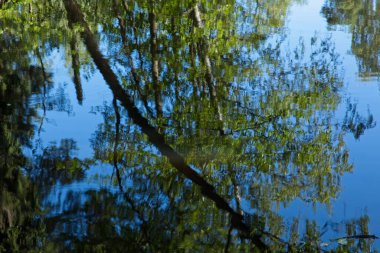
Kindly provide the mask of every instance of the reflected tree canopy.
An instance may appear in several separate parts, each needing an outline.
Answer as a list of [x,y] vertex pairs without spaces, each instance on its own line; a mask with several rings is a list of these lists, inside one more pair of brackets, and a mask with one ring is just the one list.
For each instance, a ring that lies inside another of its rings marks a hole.
[[380,68],[380,38],[379,34],[380,24],[379,20],[380,2],[376,0],[362,0],[358,1],[346,0],[330,0],[326,2],[322,12],[331,26],[344,25],[348,26],[352,34],[352,51],[358,59],[359,73],[363,77],[379,76]]
[[[341,176],[353,170],[343,136],[352,133],[356,139],[375,124],[372,116],[361,117],[353,104],[348,105],[344,122],[336,121],[335,112],[341,101],[339,92],[343,85],[340,59],[330,38],[313,37],[310,41],[300,40],[294,48],[287,45],[283,28],[288,8],[294,1],[173,1],[124,1],[120,0],[88,2],[80,0],[44,1],[0,1],[0,186],[0,251],[65,252],[193,252],[318,251],[322,249],[333,252],[370,251],[373,240],[368,229],[369,217],[365,216],[345,222],[344,237],[324,244],[326,231],[333,230],[334,224],[321,225],[311,220],[286,220],[278,210],[297,200],[315,205],[329,205],[339,194]],[[50,68],[48,58],[55,50],[61,50],[70,74],[78,105],[87,99],[81,84],[96,73],[102,74],[104,82],[91,85],[109,85],[113,98],[100,105],[93,105],[95,113],[102,115],[102,121],[91,135],[92,157],[82,158],[77,157],[78,146],[74,137],[45,146],[40,139],[48,111],[73,112],[72,104],[63,87],[53,82],[54,70]],[[361,30],[359,16],[346,15],[343,1],[338,3],[327,2],[323,11],[330,21],[348,23],[360,34],[353,44],[353,50],[361,60],[361,73],[377,73],[378,61],[362,46],[375,48],[376,38]],[[358,239],[355,235],[368,235]]]

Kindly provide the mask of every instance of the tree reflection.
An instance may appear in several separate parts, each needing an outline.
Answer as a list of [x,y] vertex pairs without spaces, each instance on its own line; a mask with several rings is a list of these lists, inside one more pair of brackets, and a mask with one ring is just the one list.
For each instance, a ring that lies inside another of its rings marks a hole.
[[[187,2],[169,1],[111,1],[98,1],[95,9],[85,1],[65,0],[61,3],[46,1],[12,5],[2,14],[6,19],[0,21],[19,33],[2,32],[2,42],[25,51],[18,55],[6,55],[15,51],[0,51],[1,91],[1,133],[1,157],[2,213],[0,226],[2,241],[0,250],[15,250],[29,247],[38,250],[93,252],[132,252],[211,251],[216,252],[267,251],[320,251],[323,247],[323,231],[315,221],[295,221],[290,226],[273,205],[287,205],[296,199],[311,203],[328,205],[340,192],[340,176],[352,170],[343,138],[347,131],[358,137],[374,125],[372,117],[362,118],[353,106],[349,106],[344,122],[336,122],[334,113],[340,101],[339,91],[342,85],[339,59],[330,40],[316,37],[309,42],[300,41],[294,50],[284,50],[282,27],[290,1],[238,2],[232,0]],[[32,145],[36,122],[46,110],[70,111],[71,107],[63,91],[49,104],[49,94],[53,89],[50,73],[43,60],[55,46],[66,48],[66,57],[71,69],[78,102],[82,103],[84,95],[81,85],[81,70],[90,69],[95,65],[112,91],[113,100],[96,108],[105,118],[91,138],[94,157],[82,160],[76,157],[76,143],[74,139],[63,139],[59,145],[53,143],[27,158],[21,148]],[[373,238],[350,238],[331,249],[369,251]],[[368,235],[368,216],[347,223],[345,235]],[[91,178],[85,171],[93,165],[112,169],[108,174]],[[44,20],[52,36],[47,36],[32,20]],[[83,189],[72,184],[92,180],[96,186]],[[32,40],[21,40],[21,24],[30,26],[24,31]],[[110,182],[108,187],[100,187],[103,180]],[[19,84],[22,89],[10,88],[13,83]],[[55,186],[61,187],[57,198]],[[50,17],[57,25],[51,28]],[[20,23],[12,17],[23,17]],[[24,16],[21,10],[29,9]],[[37,30],[41,36],[33,35]]]
[[[34,130],[32,122],[37,116],[36,109],[30,105],[30,98],[33,92],[41,91],[41,81],[44,75],[42,68],[31,64],[27,55],[28,52],[31,48],[19,41],[16,35],[8,31],[2,31],[0,42],[0,145],[0,234],[1,242],[0,251],[16,251],[30,248],[38,244],[38,238],[44,234],[43,228],[38,220],[34,220],[34,215],[38,209],[38,200],[35,188],[20,170],[28,162],[22,152],[22,146],[30,146]],[[1,24],[7,21],[2,19]]]
[[380,37],[379,32],[380,26],[378,18],[380,10],[380,2],[375,0],[362,0],[358,1],[348,0],[330,0],[325,3],[322,11],[330,25],[334,26],[339,25],[348,25],[350,30],[352,33],[352,51],[355,55],[357,57],[360,76],[365,77],[378,76],[380,71]]
[[[1,10],[0,35],[0,148],[0,252],[21,252],[41,249],[45,242],[46,228],[41,217],[43,213],[40,207],[41,201],[39,189],[27,173],[30,163],[30,159],[24,155],[23,149],[33,148],[33,138],[37,129],[39,129],[45,117],[40,115],[41,110],[44,114],[48,110],[65,110],[69,112],[68,100],[63,92],[53,97],[48,96],[54,91],[50,73],[46,69],[43,60],[43,55],[48,54],[51,49],[43,50],[37,45],[44,42],[37,37],[34,29],[27,30],[27,34],[23,33],[23,20],[18,20],[17,12],[8,9]],[[1,6],[8,1],[0,1]],[[22,37],[30,35],[27,40]],[[30,12],[30,17],[36,18]]]

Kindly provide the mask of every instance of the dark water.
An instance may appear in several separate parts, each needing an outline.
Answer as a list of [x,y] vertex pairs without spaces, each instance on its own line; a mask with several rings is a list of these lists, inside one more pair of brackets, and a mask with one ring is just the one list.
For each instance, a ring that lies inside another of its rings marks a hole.
[[380,159],[380,129],[376,123],[380,117],[380,2],[376,0],[322,0],[198,1],[46,0],[14,1],[0,0],[0,252],[324,252],[377,252],[380,246],[376,236],[380,236]]

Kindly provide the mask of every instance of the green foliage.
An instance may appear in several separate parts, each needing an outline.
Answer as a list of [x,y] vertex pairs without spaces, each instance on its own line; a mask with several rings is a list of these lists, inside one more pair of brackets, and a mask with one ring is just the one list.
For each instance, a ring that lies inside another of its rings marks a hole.
[[[294,221],[289,228],[275,206],[286,206],[295,200],[328,205],[340,192],[340,176],[352,170],[343,136],[350,131],[358,138],[364,130],[374,126],[372,117],[362,118],[353,106],[349,107],[343,125],[335,121],[334,112],[340,102],[339,90],[342,85],[340,60],[330,39],[314,37],[310,42],[301,41],[295,49],[284,45],[285,35],[281,32],[291,0],[247,1],[126,1],[109,1],[77,1],[89,29],[93,32],[118,78],[141,112],[173,148],[215,188],[217,193],[228,202],[252,229],[252,235],[260,233],[272,250],[281,252],[287,250],[312,251],[320,249],[321,234],[315,221]],[[0,12],[0,139],[0,163],[1,207],[0,219],[1,251],[154,252],[223,252],[251,252],[256,250],[251,240],[232,227],[231,217],[205,198],[204,192],[173,168],[168,157],[163,157],[129,117],[126,108],[122,108],[116,100],[96,107],[95,111],[101,113],[104,119],[90,139],[95,156],[82,160],[75,156],[77,148],[75,139],[66,139],[43,148],[32,141],[43,127],[46,110],[72,111],[63,89],[56,89],[56,99],[49,100],[49,93],[53,92],[52,74],[44,60],[54,49],[64,48],[66,65],[70,66],[79,104],[83,100],[81,76],[89,77],[96,71],[86,47],[85,26],[68,19],[63,1],[28,1],[7,3]],[[347,224],[347,234],[368,233],[369,220],[364,218]],[[338,245],[337,250],[355,249],[368,250],[371,243],[361,240],[358,247],[352,240],[345,245]],[[69,186],[76,182],[94,183],[97,187],[84,190]],[[85,170],[99,167],[110,173],[88,176]],[[23,153],[24,147],[34,150],[30,158]],[[299,233],[298,228],[304,225],[306,233]],[[289,238],[288,242],[281,242],[280,238]],[[31,106],[31,96],[37,102]],[[57,187],[60,195],[55,198]]]
[[380,65],[379,57],[380,51],[380,37],[379,32],[380,25],[378,21],[378,18],[380,10],[380,3],[377,1],[359,0],[361,1],[347,0],[330,0],[326,2],[322,11],[328,22],[331,26],[343,25],[347,26],[352,34],[352,42],[351,47],[352,51],[357,58],[359,71],[362,78],[367,78],[379,75]]

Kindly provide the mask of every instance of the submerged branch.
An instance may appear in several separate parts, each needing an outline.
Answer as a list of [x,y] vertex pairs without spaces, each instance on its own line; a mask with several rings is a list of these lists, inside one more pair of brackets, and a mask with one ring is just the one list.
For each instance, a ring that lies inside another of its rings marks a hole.
[[379,238],[375,235],[368,235],[365,234],[361,235],[357,235],[341,237],[329,240],[333,242],[334,241],[338,241],[342,239],[370,239],[375,240]]

